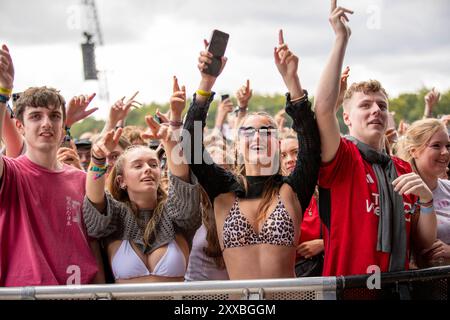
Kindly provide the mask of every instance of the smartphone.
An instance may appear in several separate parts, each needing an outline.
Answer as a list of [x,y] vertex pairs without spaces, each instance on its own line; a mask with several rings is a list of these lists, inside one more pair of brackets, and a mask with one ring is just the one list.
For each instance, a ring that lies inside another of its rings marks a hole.
[[159,124],[161,124],[161,119],[158,115],[154,115],[153,117],[155,121]]
[[211,36],[207,50],[213,55],[211,64],[209,64],[207,69],[204,72],[215,77],[219,75],[222,65],[221,58],[224,56],[228,41],[229,37],[229,34],[223,32],[218,30],[213,30],[212,36]]
[[221,101],[223,101],[229,98],[229,94],[225,94],[221,96]]
[[61,147],[72,148],[71,141],[71,137],[66,135],[64,138],[63,142],[61,143]]

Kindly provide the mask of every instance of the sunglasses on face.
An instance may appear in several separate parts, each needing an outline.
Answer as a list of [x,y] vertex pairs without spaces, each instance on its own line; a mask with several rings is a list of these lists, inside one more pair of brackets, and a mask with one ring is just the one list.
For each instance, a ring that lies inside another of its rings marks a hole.
[[268,136],[269,137],[276,134],[277,130],[277,129],[271,126],[264,126],[259,128],[249,127],[240,127],[239,130],[239,134],[245,137],[245,138],[249,138],[253,137],[258,131],[260,135]]

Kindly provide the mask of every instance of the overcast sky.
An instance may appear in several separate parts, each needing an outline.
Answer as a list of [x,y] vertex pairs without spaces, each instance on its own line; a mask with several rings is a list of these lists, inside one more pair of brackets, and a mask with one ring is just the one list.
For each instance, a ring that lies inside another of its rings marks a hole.
[[[203,38],[209,39],[212,29],[218,29],[231,34],[226,54],[230,60],[214,89],[220,93],[232,93],[249,78],[254,90],[262,94],[285,93],[285,88],[273,62],[273,49],[277,44],[277,32],[281,27],[285,33],[285,40],[300,59],[300,77],[303,86],[313,93],[335,36],[328,22],[330,0],[307,1],[303,0],[134,0],[96,0],[98,15],[105,45],[97,47],[97,68],[106,74],[111,102],[136,90],[141,92],[137,99],[142,102],[166,102],[171,94],[171,76],[177,75],[181,83],[186,84],[189,94],[195,90],[200,78],[196,65]],[[351,66],[351,82],[374,78],[380,80],[392,96],[416,90],[424,86],[435,86],[442,91],[450,89],[450,1],[446,0],[354,0],[338,1],[338,4],[356,11],[350,18],[352,33],[344,64]],[[50,85],[60,89],[67,98],[79,93],[99,92],[99,83],[95,81],[84,81],[80,45],[83,41],[82,32],[89,27],[81,0],[2,0],[2,17],[0,21],[0,42],[8,44],[14,60],[16,70],[15,91],[23,90],[30,86]],[[102,109],[95,116],[104,117],[109,103],[97,97],[94,104]]]

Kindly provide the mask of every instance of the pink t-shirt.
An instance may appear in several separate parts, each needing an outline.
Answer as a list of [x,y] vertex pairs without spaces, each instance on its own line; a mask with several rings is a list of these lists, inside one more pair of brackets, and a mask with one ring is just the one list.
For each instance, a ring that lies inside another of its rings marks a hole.
[[85,284],[91,282],[98,271],[95,258],[89,246],[82,217],[82,206],[85,189],[86,174],[82,171],[66,165],[61,172],[53,172],[34,163],[24,156],[14,159],[4,157],[4,170],[0,186],[0,286],[19,286]]

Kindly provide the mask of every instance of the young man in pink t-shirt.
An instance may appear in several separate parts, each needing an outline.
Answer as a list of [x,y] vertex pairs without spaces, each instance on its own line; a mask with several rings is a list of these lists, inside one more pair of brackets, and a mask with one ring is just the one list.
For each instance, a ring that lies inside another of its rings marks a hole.
[[[64,98],[54,89],[42,87],[28,89],[21,96],[16,105],[17,123],[18,129],[25,139],[27,149],[26,154],[15,159],[0,156],[0,286],[23,286],[48,285],[84,284],[93,282],[98,270],[97,263],[86,234],[81,211],[83,198],[85,193],[85,173],[72,167],[57,161],[56,155],[64,134],[65,108]],[[2,127],[8,101],[11,95],[14,77],[14,68],[8,48],[4,45],[0,49],[0,140],[2,136]]]
[[336,106],[340,89],[340,77],[346,48],[351,32],[346,22],[352,11],[337,6],[336,0],[332,0],[330,21],[336,36],[333,48],[320,80],[315,100],[315,111],[321,138],[322,164],[319,176],[321,218],[326,228],[324,235],[325,256],[323,276],[365,274],[377,269],[383,272],[404,270],[408,268],[409,252],[411,244],[419,248],[428,248],[436,238],[436,218],[432,204],[432,193],[419,176],[413,173],[409,164],[395,157],[390,158],[383,150],[388,116],[388,96],[379,82],[374,80],[353,84],[347,91],[344,98],[344,120],[349,129],[350,135],[349,139],[340,137],[339,125],[336,116]]

